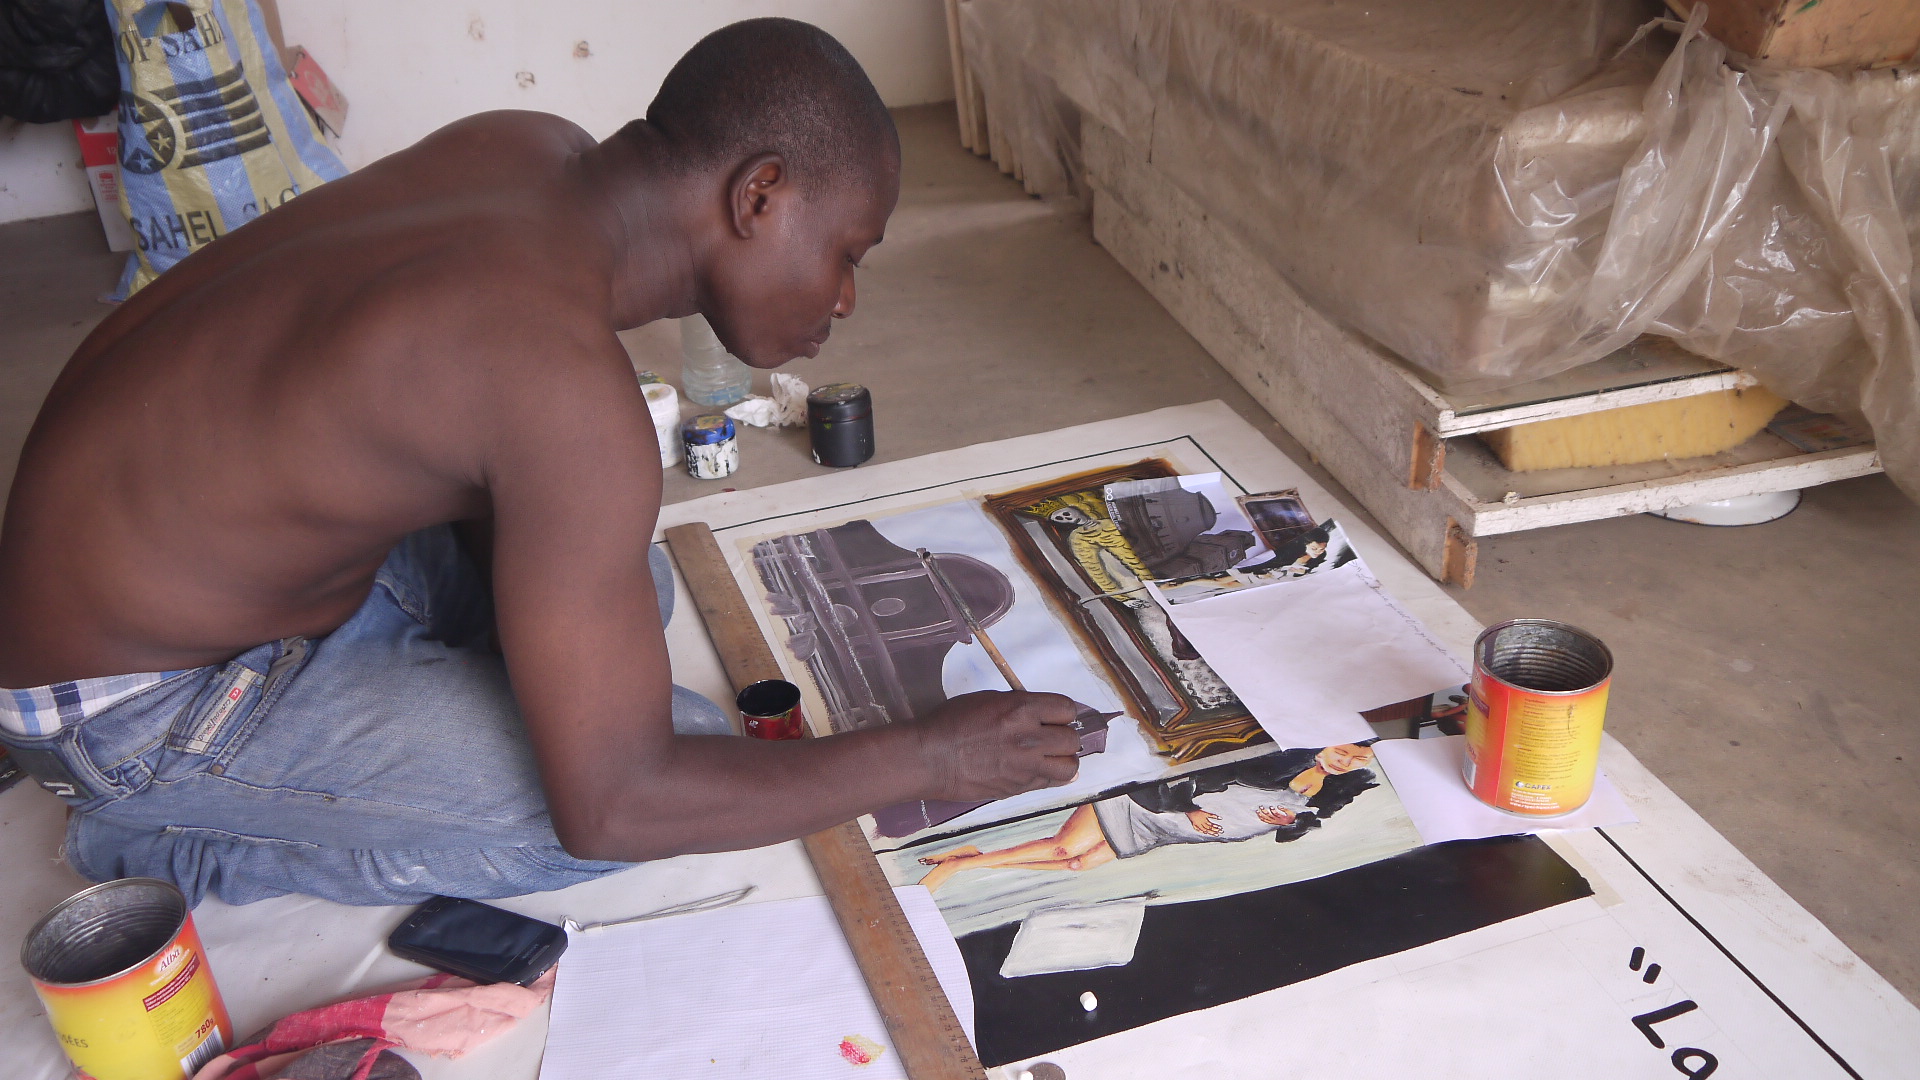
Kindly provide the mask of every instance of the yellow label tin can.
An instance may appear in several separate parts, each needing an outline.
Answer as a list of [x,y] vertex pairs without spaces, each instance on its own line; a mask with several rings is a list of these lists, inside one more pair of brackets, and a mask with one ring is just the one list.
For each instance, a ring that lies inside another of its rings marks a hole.
[[1503,622],[1485,630],[1476,641],[1466,723],[1467,752],[1463,779],[1478,798],[1497,809],[1530,817],[1553,817],[1573,812],[1587,803],[1593,789],[1613,663],[1611,653],[1599,639],[1577,627],[1538,618]]
[[98,885],[73,895],[47,913],[26,936],[20,956],[59,1040],[82,1080],[183,1080],[232,1044],[232,1028],[182,893],[169,882],[148,878],[129,878]]

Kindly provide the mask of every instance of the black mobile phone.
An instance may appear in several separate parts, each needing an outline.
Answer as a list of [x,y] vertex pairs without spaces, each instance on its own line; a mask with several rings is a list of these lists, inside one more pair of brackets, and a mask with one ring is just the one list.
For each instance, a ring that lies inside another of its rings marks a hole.
[[436,897],[416,909],[388,938],[389,947],[396,955],[481,983],[512,982],[526,987],[541,976],[560,957],[568,942],[561,927],[467,899]]

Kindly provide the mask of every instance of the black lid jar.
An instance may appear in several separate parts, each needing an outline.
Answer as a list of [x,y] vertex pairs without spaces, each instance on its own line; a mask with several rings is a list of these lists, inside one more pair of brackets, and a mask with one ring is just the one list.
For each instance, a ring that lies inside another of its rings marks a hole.
[[834,383],[815,388],[807,398],[808,425],[813,456],[816,463],[832,467],[855,467],[871,458],[874,452],[874,442],[871,395],[867,387],[852,383]]

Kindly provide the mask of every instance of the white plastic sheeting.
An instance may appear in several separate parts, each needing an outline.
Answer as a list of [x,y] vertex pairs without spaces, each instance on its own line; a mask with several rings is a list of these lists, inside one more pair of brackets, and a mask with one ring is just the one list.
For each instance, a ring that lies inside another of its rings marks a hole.
[[1643,0],[1027,0],[965,0],[965,47],[1000,139],[1015,145],[1030,189],[1079,193],[1078,116],[1089,113],[1122,134],[1174,182],[1242,234],[1320,310],[1374,338],[1449,388],[1509,384],[1547,376],[1598,358],[1648,332],[1670,336],[1697,353],[1754,370],[1770,387],[1812,408],[1866,417],[1894,479],[1920,493],[1920,332],[1915,332],[1913,250],[1920,233],[1920,71],[1835,72],[1731,67],[1725,48]]

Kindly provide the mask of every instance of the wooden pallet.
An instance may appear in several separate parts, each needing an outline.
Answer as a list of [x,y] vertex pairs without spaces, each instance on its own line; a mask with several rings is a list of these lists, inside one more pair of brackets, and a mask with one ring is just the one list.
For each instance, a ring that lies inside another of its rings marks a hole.
[[1496,394],[1443,394],[1378,344],[1329,320],[1303,299],[1280,274],[1157,169],[1122,136],[1087,116],[1080,128],[1097,240],[1295,437],[1376,516],[1422,566],[1438,580],[1466,585],[1472,581],[1477,537],[1662,509],[1684,504],[1799,488],[1880,471],[1878,455],[1870,444],[1809,454],[1766,432],[1731,451],[1714,456],[1625,466],[1515,473],[1505,470],[1473,435],[1513,425],[1755,385],[1752,375],[1646,340],[1587,367]]

